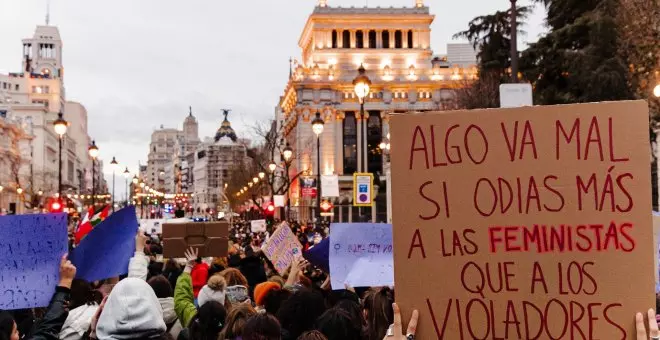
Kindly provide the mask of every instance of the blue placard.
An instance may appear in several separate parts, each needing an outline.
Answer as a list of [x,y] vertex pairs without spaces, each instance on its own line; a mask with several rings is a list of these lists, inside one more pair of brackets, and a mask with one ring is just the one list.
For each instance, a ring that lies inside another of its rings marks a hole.
[[59,280],[59,266],[62,256],[67,252],[67,214],[17,215],[0,217],[0,310],[8,310],[41,307],[47,306],[55,291],[56,286]]
[[135,251],[135,236],[139,227],[135,211],[135,206],[129,206],[112,214],[92,230],[71,253],[71,260],[77,269],[76,278],[80,278],[90,282],[119,276],[128,273],[128,264]]

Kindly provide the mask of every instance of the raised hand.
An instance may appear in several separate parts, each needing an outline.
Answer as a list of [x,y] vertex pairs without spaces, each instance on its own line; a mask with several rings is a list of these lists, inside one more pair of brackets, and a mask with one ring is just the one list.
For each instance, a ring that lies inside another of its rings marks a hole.
[[61,259],[59,271],[60,275],[60,279],[58,285],[58,286],[62,287],[71,288],[72,282],[75,276],[76,272],[76,268],[67,258],[68,254],[64,254]]
[[658,329],[658,324],[656,320],[655,312],[652,308],[647,311],[648,324],[649,328],[648,330],[649,334],[647,337],[647,332],[644,321],[644,317],[642,313],[636,313],[636,322],[637,340],[655,340],[660,339],[660,333]]
[[403,334],[402,327],[402,320],[400,310],[397,304],[393,303],[392,307],[394,312],[394,324],[390,326],[390,330],[388,330],[388,334],[385,335],[384,340],[414,340],[418,321],[419,314],[417,310],[414,310],[405,335]]
[[147,236],[142,232],[138,230],[138,233],[136,234],[135,241],[135,251],[138,252],[144,252],[144,248],[146,247],[146,243],[149,238],[148,236]]

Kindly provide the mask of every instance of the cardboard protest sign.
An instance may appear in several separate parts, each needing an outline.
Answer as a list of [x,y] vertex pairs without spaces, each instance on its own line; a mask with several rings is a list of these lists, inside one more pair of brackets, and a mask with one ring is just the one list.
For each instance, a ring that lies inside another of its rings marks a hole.
[[302,256],[302,246],[287,224],[283,222],[279,227],[262,247],[262,251],[270,261],[271,261],[278,273],[283,274],[291,264],[295,258]]
[[654,211],[652,219],[653,221],[653,231],[654,249],[654,253],[653,257],[655,262],[654,263],[655,280],[656,288],[656,293],[660,292],[660,248],[659,250],[660,242],[660,213]]
[[70,257],[71,261],[77,268],[76,277],[90,282],[119,276],[128,273],[128,264],[135,251],[135,237],[138,230],[138,223],[135,211],[135,206],[129,206],[113,213],[90,232],[73,251]]
[[225,221],[217,222],[197,222],[175,223],[167,223],[163,224],[163,254],[165,258],[180,258],[185,257],[185,251],[190,247],[197,248],[199,252],[199,257],[226,257],[228,253],[228,234],[229,224]]
[[266,232],[267,228],[267,225],[266,220],[262,219],[258,220],[253,220],[249,223],[251,223],[251,232],[255,233],[262,232]]
[[645,101],[621,102],[395,115],[391,116],[394,259],[397,301],[401,304],[404,319],[408,320],[414,308],[420,311],[418,339],[634,339],[634,314],[654,307],[651,208],[651,186],[649,166],[648,107]]
[[392,236],[392,225],[380,223],[333,223],[330,227],[331,249],[329,253],[329,261],[332,289],[344,289],[345,284],[355,287],[394,286],[394,274]]
[[47,306],[54,293],[59,280],[59,267],[61,258],[67,251],[67,214],[24,215],[0,216],[0,310],[8,310],[41,307]]

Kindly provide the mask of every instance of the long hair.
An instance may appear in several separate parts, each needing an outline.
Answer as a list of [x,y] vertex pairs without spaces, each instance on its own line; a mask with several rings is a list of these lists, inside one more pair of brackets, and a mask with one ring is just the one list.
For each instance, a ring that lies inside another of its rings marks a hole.
[[14,323],[15,323],[13,317],[8,312],[4,311],[0,311],[0,340],[9,340],[11,336],[13,331]]
[[224,326],[227,315],[225,307],[220,303],[216,301],[210,301],[202,305],[193,319],[192,319],[189,327],[191,340],[217,340],[218,335]]
[[352,317],[347,311],[336,307],[327,311],[317,319],[316,324],[316,329],[320,331],[330,340],[362,340],[362,326],[360,320]]
[[228,268],[219,273],[224,277],[226,281],[228,286],[230,286],[241,285],[246,287],[248,286],[248,282],[245,276],[238,269],[234,268]]
[[319,316],[325,311],[325,302],[321,293],[317,291],[304,288],[296,292],[292,296],[282,303],[278,312],[277,316],[283,329],[289,333],[292,338],[296,338],[304,332],[314,329],[314,323]]
[[251,317],[257,313],[253,307],[247,304],[239,304],[232,308],[226,320],[226,324],[224,328],[219,335],[218,339],[222,340],[229,339],[234,339],[238,337],[243,335],[243,331],[248,320]]
[[84,280],[78,279],[74,279],[72,282],[70,297],[70,301],[69,308],[71,310],[81,306],[86,305],[100,304],[103,299],[103,295],[98,291],[92,289],[92,285],[88,282]]
[[368,340],[381,340],[385,335],[390,324],[393,323],[394,315],[392,305],[394,302],[394,291],[387,287],[383,287],[381,288],[375,288],[368,291],[364,299],[363,305],[363,309],[366,313],[366,320],[368,328]]

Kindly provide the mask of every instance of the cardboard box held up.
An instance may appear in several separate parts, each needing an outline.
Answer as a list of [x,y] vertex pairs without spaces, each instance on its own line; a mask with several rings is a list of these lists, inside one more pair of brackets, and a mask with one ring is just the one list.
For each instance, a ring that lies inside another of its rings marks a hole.
[[654,242],[652,222],[648,106],[643,100],[618,102],[394,115],[390,117],[391,141],[394,256],[396,294],[406,325],[414,308],[421,311],[417,339],[635,339],[634,315],[654,307]]
[[189,222],[187,223],[167,223],[163,224],[163,256],[166,258],[183,258],[185,250],[190,247],[199,248],[199,257],[226,257],[228,252],[228,230],[229,226],[227,222]]

